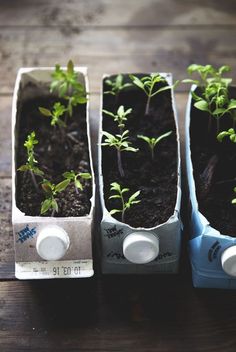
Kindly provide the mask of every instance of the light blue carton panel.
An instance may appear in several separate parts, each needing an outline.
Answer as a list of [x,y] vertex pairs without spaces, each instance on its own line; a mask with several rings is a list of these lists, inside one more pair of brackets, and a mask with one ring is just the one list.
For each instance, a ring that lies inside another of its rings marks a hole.
[[[175,119],[177,139],[178,161],[177,197],[175,207],[173,210],[173,215],[164,223],[152,228],[134,228],[117,220],[108,213],[110,212],[106,209],[103,190],[102,161],[101,141],[102,139],[102,113],[100,119],[98,162],[99,168],[99,176],[100,196],[102,211],[101,234],[101,249],[102,271],[107,274],[112,273],[120,274],[171,273],[176,273],[178,270],[180,254],[182,227],[180,216],[181,192],[180,165],[180,153],[179,134],[177,120],[177,116],[174,99],[173,91],[171,91],[171,101]],[[126,259],[123,249],[124,241],[130,234],[144,234],[150,234],[159,241],[159,252],[155,259],[150,262],[143,264],[135,264]],[[173,84],[171,74],[160,74],[165,77],[169,85]],[[101,111],[102,111],[103,101],[101,101]]]
[[[193,167],[191,158],[190,141],[190,125],[192,100],[192,96],[190,91],[186,113],[186,128],[185,132],[186,140],[186,161],[187,177],[189,192],[191,211],[190,235],[191,239],[189,242],[189,250],[192,269],[193,284],[195,287],[216,288],[225,288],[232,289],[236,288],[236,279],[229,275],[223,270],[221,261],[222,255],[225,249],[236,244],[236,239],[232,237],[222,234],[211,226],[208,221],[199,210],[196,194],[196,189],[193,174]],[[191,91],[195,90],[197,86],[193,85]]]

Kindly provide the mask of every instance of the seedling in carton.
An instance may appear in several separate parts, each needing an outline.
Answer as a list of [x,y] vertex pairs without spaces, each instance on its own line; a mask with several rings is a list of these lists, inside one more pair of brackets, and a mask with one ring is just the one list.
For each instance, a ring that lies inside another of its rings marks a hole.
[[52,212],[51,216],[54,216],[54,212],[58,212],[58,204],[56,198],[57,194],[61,192],[66,189],[67,186],[69,185],[70,181],[69,179],[65,179],[65,180],[61,182],[56,185],[47,180],[43,180],[42,185],[41,183],[42,188],[45,193],[45,198],[46,198],[41,204],[41,209],[40,213],[43,214],[47,212],[48,210],[52,210]]
[[198,95],[194,92],[192,92],[193,99],[196,101],[194,105],[197,109],[208,112],[209,116],[208,130],[211,131],[211,117],[215,117],[217,120],[217,133],[219,133],[220,127],[220,118],[227,113],[230,113],[234,121],[235,117],[236,101],[233,99],[229,99],[228,85],[232,82],[232,78],[224,78],[221,76],[225,73],[230,71],[230,66],[223,66],[217,69],[210,65],[205,66],[193,64],[189,66],[187,70],[189,74],[196,73],[200,76],[200,80],[196,80],[190,79],[183,80],[184,83],[191,83],[195,84],[199,87],[201,91],[201,95]]
[[106,85],[110,86],[109,87],[109,90],[104,92],[104,94],[110,94],[114,96],[115,96],[116,102],[118,101],[118,98],[121,91],[133,85],[130,83],[123,83],[123,76],[122,74],[118,74],[114,79],[115,80],[107,79],[105,81]]
[[111,116],[116,123],[117,121],[121,134],[125,125],[125,121],[127,121],[127,116],[131,114],[132,110],[132,108],[125,110],[123,105],[121,105],[117,110],[116,114],[113,113],[109,111],[103,109],[102,111],[109,116]]
[[83,104],[87,102],[87,94],[84,87],[78,80],[78,72],[75,71],[73,62],[70,60],[67,65],[67,69],[66,71],[61,68],[59,64],[55,65],[55,69],[52,75],[52,82],[50,88],[51,92],[57,91],[59,96],[60,97],[68,100],[67,110],[70,116],[72,116],[73,108],[79,104]]
[[59,102],[56,102],[53,106],[52,112],[48,109],[41,107],[39,107],[39,111],[40,111],[42,115],[46,116],[51,118],[51,125],[54,126],[58,125],[60,127],[64,127],[66,126],[65,122],[61,119],[64,114],[67,110],[66,107]]
[[63,172],[63,177],[67,180],[74,183],[75,191],[77,194],[79,193],[78,190],[83,190],[83,186],[79,179],[77,178],[85,179],[83,180],[90,179],[91,179],[91,174],[89,173],[78,173],[76,174],[72,169],[70,172],[68,171],[64,173]]
[[117,213],[121,213],[121,221],[124,222],[125,220],[125,213],[128,208],[129,210],[132,205],[140,203],[142,201],[137,199],[140,194],[140,191],[138,191],[133,194],[129,197],[127,201],[125,201],[124,197],[124,193],[125,193],[129,192],[129,188],[123,188],[116,182],[112,182],[111,185],[110,191],[114,191],[115,193],[108,198],[111,199],[120,199],[121,203],[121,209],[112,209],[110,212],[111,215],[113,215]]
[[166,83],[166,80],[158,73],[153,73],[149,76],[146,76],[141,78],[141,79],[136,76],[132,75],[130,75],[130,77],[133,82],[133,84],[142,89],[147,96],[147,101],[145,109],[145,115],[148,115],[149,113],[151,98],[155,96],[157,94],[163,91],[168,90],[175,87],[178,83],[178,81],[177,80],[173,86],[165,85],[165,86],[158,89],[158,85],[161,83]]
[[154,159],[154,149],[157,144],[163,139],[166,138],[171,135],[172,131],[170,131],[156,138],[152,137],[148,137],[143,135],[138,135],[137,137],[143,140],[148,143],[149,148],[151,153],[151,157],[153,161]]
[[42,177],[44,172],[37,167],[38,162],[35,157],[34,146],[39,143],[38,142],[38,141],[35,136],[36,136],[34,131],[27,136],[26,142],[25,140],[24,145],[24,146],[27,150],[27,160],[26,164],[23,165],[18,168],[18,171],[24,171],[22,172],[28,171],[30,172],[33,183],[36,190],[38,190],[38,185],[36,180],[35,175]]
[[122,163],[121,152],[125,151],[130,152],[136,152],[139,150],[131,146],[131,142],[128,141],[129,135],[128,137],[129,132],[130,131],[126,130],[121,134],[119,134],[113,135],[107,132],[103,131],[103,135],[106,137],[105,141],[100,145],[105,146],[107,146],[116,148],[117,152],[117,157],[118,169],[121,176],[122,178],[125,175]]

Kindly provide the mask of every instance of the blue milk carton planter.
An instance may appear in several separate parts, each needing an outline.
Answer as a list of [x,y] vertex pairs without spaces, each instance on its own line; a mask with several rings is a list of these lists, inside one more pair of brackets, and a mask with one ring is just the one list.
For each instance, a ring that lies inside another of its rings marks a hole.
[[[91,236],[93,221],[95,189],[93,167],[91,160],[90,131],[88,112],[88,103],[87,101],[86,116],[88,143],[90,166],[92,177],[92,193],[90,213],[86,216],[76,217],[64,217],[30,216],[26,215],[17,207],[16,200],[17,175],[16,170],[16,157],[17,153],[19,116],[18,112],[19,106],[22,100],[35,97],[35,94],[44,96],[49,94],[49,85],[54,68],[21,68],[18,73],[14,90],[12,114],[12,204],[12,219],[14,236],[15,254],[15,276],[19,279],[41,279],[64,278],[78,278],[89,277],[93,275],[92,244]],[[85,87],[88,93],[88,84],[87,69],[83,67],[75,67],[75,71],[80,73],[79,78],[81,82]]]
[[[106,274],[123,274],[168,273],[176,273],[178,269],[180,253],[181,239],[181,232],[182,230],[180,218],[181,190],[180,161],[180,152],[179,135],[176,110],[173,91],[172,89],[170,102],[174,115],[176,131],[177,147],[177,156],[178,160],[177,167],[177,193],[175,206],[173,210],[173,214],[166,222],[151,228],[146,228],[140,227],[136,228],[132,227],[127,224],[117,220],[110,215],[105,203],[102,164],[102,147],[101,149],[103,116],[102,112],[103,104],[103,94],[102,94],[99,137],[99,155],[98,157],[100,197],[102,211],[101,232],[101,244],[102,272]],[[161,73],[169,85],[173,84],[171,74]],[[110,76],[105,75],[103,81]],[[123,77],[128,78],[127,73]]]
[[[192,96],[190,91],[186,112],[186,128],[185,132],[186,140],[186,162],[187,176],[189,191],[191,214],[191,220],[190,224],[191,238],[189,242],[190,257],[192,269],[193,283],[194,287],[217,288],[226,288],[231,289],[236,288],[236,238],[231,237],[221,233],[212,227],[208,221],[199,210],[193,173],[193,166],[191,157],[190,124],[191,120]],[[197,87],[193,85],[190,90],[194,91]]]

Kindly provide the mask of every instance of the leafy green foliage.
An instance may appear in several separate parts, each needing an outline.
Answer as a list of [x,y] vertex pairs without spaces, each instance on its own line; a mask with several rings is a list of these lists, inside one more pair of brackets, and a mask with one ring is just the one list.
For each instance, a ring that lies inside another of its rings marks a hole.
[[122,74],[118,74],[114,79],[115,80],[107,79],[105,81],[106,85],[110,86],[109,87],[109,90],[104,92],[104,94],[110,94],[116,96],[124,89],[133,85],[130,83],[123,83],[124,79]]
[[26,164],[23,165],[18,168],[18,171],[20,171],[24,172],[29,171],[31,175],[36,190],[38,190],[38,186],[34,175],[36,175],[42,177],[45,173],[37,167],[38,162],[35,157],[34,148],[34,146],[38,144],[38,140],[36,139],[36,135],[34,131],[28,135],[26,140],[24,143],[24,147],[26,148],[27,152],[27,160]]
[[121,134],[119,134],[113,135],[107,132],[103,131],[103,135],[106,137],[104,141],[101,145],[103,146],[107,146],[116,148],[117,152],[117,156],[118,168],[119,171],[121,176],[124,177],[124,171],[122,163],[121,154],[121,152],[125,151],[130,152],[136,152],[139,150],[138,149],[131,146],[131,142],[129,140],[128,142],[129,135],[128,137],[129,131],[130,130],[126,130]]
[[209,116],[209,125],[208,129],[210,130],[211,126],[211,116],[217,118],[217,133],[219,133],[220,125],[219,119],[228,112],[234,120],[236,117],[236,103],[235,99],[229,99],[229,93],[228,88],[230,83],[232,82],[232,78],[224,78],[223,74],[230,71],[230,66],[222,66],[217,69],[210,65],[203,66],[195,64],[189,66],[187,70],[189,74],[197,73],[201,78],[198,80],[193,80],[191,79],[183,80],[184,83],[192,83],[197,85],[200,89],[201,92],[199,96],[194,92],[192,92],[192,96],[195,101],[194,106],[198,109],[202,111],[208,112]]
[[117,110],[116,114],[113,113],[109,111],[103,109],[102,111],[109,116],[111,116],[112,117],[114,121],[118,123],[118,127],[121,129],[123,129],[125,126],[125,121],[127,121],[127,116],[131,114],[132,110],[132,108],[130,108],[125,111],[124,107],[122,104]]
[[66,171],[68,172],[63,173],[63,177],[67,180],[74,183],[76,193],[78,193],[78,189],[81,190],[83,190],[83,186],[81,182],[78,178],[85,179],[91,179],[91,174],[89,173],[77,173],[77,174],[72,170],[70,171]]
[[227,130],[229,131],[224,131],[220,132],[217,136],[217,140],[220,142],[222,142],[222,140],[226,137],[230,137],[228,138],[232,141],[230,142],[236,143],[236,132],[234,128],[230,128],[230,129]]
[[87,102],[87,94],[83,85],[78,81],[79,73],[74,70],[74,63],[70,60],[67,65],[67,70],[62,69],[60,65],[55,65],[55,69],[52,75],[52,82],[50,88],[51,92],[57,91],[60,97],[68,100],[67,111],[71,117],[73,112],[73,108],[79,104],[83,104]]
[[154,157],[154,149],[155,147],[161,140],[166,138],[171,135],[172,131],[169,131],[156,138],[152,137],[148,137],[143,135],[138,135],[137,137],[145,141],[148,145],[151,153],[152,159],[153,161]]
[[42,115],[46,116],[51,118],[51,125],[53,126],[57,125],[61,127],[65,127],[66,125],[65,123],[61,118],[65,113],[67,111],[66,107],[59,102],[56,102],[53,106],[52,112],[48,109],[41,107],[39,107],[39,111],[40,111]]
[[128,192],[129,192],[129,188],[123,188],[116,182],[112,182],[111,185],[110,191],[112,191],[116,194],[111,195],[109,198],[110,199],[119,199],[121,202],[121,208],[119,209],[112,209],[110,212],[111,215],[113,215],[117,213],[121,213],[122,216],[121,219],[123,223],[125,219],[125,212],[126,210],[131,208],[132,205],[140,203],[142,201],[137,199],[140,194],[140,191],[138,191],[133,194],[126,200],[124,198],[124,194]]
[[70,180],[66,179],[57,184],[56,185],[45,179],[42,183],[41,185],[43,190],[45,194],[45,198],[46,198],[41,204],[41,209],[40,213],[43,214],[47,212],[47,211],[51,209],[52,211],[52,216],[56,210],[57,213],[58,211],[58,204],[56,198],[57,194],[61,192],[66,189],[70,182]]
[[148,98],[145,110],[145,114],[147,115],[149,113],[150,101],[152,97],[159,93],[170,89],[175,87],[178,83],[178,81],[177,80],[173,86],[165,85],[164,87],[158,88],[159,83],[166,83],[166,81],[164,77],[163,77],[158,73],[151,73],[150,76],[146,76],[141,78],[136,77],[138,76],[130,75],[131,81],[132,79],[133,84],[142,89]]

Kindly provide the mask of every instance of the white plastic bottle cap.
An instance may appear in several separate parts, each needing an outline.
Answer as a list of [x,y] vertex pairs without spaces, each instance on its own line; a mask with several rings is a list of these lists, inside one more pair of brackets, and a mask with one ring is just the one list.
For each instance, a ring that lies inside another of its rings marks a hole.
[[40,232],[37,238],[36,247],[36,249],[40,257],[46,260],[58,260],[62,258],[65,254],[67,250],[69,247],[70,241],[68,236],[65,230],[62,228],[56,225],[51,225],[44,227]]
[[146,232],[135,232],[130,234],[124,239],[123,246],[123,252],[126,259],[133,263],[138,264],[145,264],[150,262],[154,260],[158,256],[159,250],[159,241],[157,237],[150,233]]
[[223,254],[222,252],[221,261],[223,270],[229,275],[235,277],[236,277],[236,245],[233,245],[224,250]]

